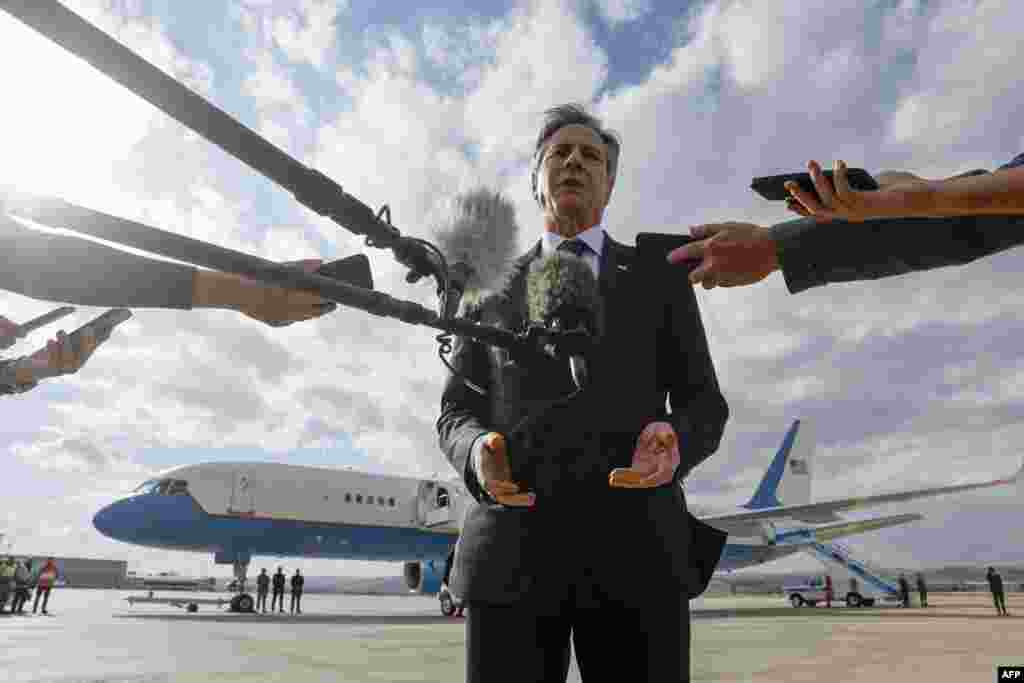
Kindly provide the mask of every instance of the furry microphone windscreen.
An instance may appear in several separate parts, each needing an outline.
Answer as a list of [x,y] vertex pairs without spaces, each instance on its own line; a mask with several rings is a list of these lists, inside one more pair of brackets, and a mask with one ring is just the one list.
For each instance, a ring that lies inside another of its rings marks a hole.
[[484,187],[478,187],[454,196],[441,204],[431,225],[431,235],[450,266],[460,261],[471,267],[472,273],[466,284],[466,291],[496,289],[504,283],[510,266],[515,257],[519,228],[515,218],[514,206],[498,193]]
[[581,323],[593,334],[599,337],[603,334],[603,302],[597,281],[590,267],[583,259],[565,252],[555,252],[532,262],[527,279],[527,304],[529,321],[536,324],[549,324],[552,318],[560,318],[564,325],[571,327]]

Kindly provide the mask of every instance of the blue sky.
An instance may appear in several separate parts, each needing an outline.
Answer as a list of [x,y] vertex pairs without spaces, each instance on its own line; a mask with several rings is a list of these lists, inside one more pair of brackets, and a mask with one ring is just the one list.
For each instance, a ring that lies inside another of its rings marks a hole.
[[[539,213],[529,196],[527,166],[541,111],[567,101],[581,101],[624,137],[622,171],[604,221],[610,235],[629,244],[639,231],[685,232],[693,223],[734,220],[770,225],[790,216],[749,192],[749,178],[842,159],[870,170],[907,169],[929,178],[1000,165],[1024,150],[1016,34],[1023,12],[1015,3],[811,0],[782,3],[541,0],[493,3],[397,3],[249,0],[206,2],[76,0],[71,7],[244,123],[374,208],[387,202],[402,233],[427,236],[427,217],[441,198],[479,181],[501,190],[515,203],[523,250],[537,237]],[[0,524],[23,551],[122,557],[147,566],[211,572],[210,558],[134,550],[101,538],[88,523],[95,508],[154,472],[179,463],[242,458],[425,475],[448,468],[433,433],[443,372],[430,331],[344,309],[318,321],[277,330],[227,311],[138,311],[78,374],[4,401],[0,443],[8,485]],[[1024,358],[1020,350],[1019,253],[1008,252],[965,267],[789,294],[778,274],[756,288],[697,293],[731,417],[720,452],[691,475],[691,500],[716,506],[746,502],[793,418],[814,422],[819,444],[815,496],[832,497],[998,477],[1016,470],[1023,426]],[[16,98],[0,110],[0,180],[276,260],[368,253],[379,290],[433,306],[430,285],[409,286],[388,256],[300,206],[290,195],[10,19],[0,14],[0,72]],[[886,564],[1024,561],[1024,539],[1005,520],[1022,512],[1018,496],[1001,492],[921,505],[924,522],[861,537],[850,544]],[[38,315],[50,304],[0,292],[0,314],[19,321]],[[310,564],[314,573],[385,573],[394,567],[354,563]],[[46,340],[48,327],[11,352],[23,353]],[[69,326],[99,312],[82,308]],[[811,560],[779,565],[813,569]]]

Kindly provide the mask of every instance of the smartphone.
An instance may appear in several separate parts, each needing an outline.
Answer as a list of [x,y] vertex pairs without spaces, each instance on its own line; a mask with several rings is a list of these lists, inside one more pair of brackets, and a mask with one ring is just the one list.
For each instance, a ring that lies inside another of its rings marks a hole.
[[65,306],[56,309],[19,325],[20,334],[24,335],[64,317],[75,311],[75,307]]
[[369,290],[373,290],[373,279],[368,257],[364,254],[357,254],[349,257],[321,265],[315,272],[320,275],[341,281],[354,286]]
[[[98,344],[108,339],[113,329],[118,325],[132,317],[130,309],[121,308],[119,309],[112,309],[102,314],[85,325],[80,327],[68,335],[69,342],[76,353],[81,352],[81,343],[86,329],[91,327]],[[34,368],[33,373],[36,380],[63,375],[65,372],[57,368]]]
[[80,351],[81,340],[87,328],[91,328],[95,335],[97,344],[107,340],[114,328],[132,317],[132,312],[125,308],[115,308],[102,314],[88,323],[80,327],[68,335],[73,348],[76,352]]
[[[786,200],[790,196],[784,184],[791,181],[797,182],[800,188],[813,195],[820,201],[821,199],[818,195],[810,173],[802,173],[786,174],[753,178],[750,188],[766,199],[776,201]],[[880,189],[874,178],[863,169],[859,168],[848,168],[847,173],[848,183],[852,189],[864,191]],[[822,174],[832,183],[834,172],[826,169]]]
[[645,268],[652,268],[657,272],[659,268],[668,268],[679,269],[688,273],[699,265],[699,260],[685,261],[675,264],[668,263],[667,258],[668,254],[675,249],[697,240],[689,234],[640,233],[636,237],[636,249],[638,264]]

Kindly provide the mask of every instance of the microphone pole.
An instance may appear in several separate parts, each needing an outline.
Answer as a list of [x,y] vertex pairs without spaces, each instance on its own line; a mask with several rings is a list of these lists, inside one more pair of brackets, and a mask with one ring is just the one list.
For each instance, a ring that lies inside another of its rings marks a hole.
[[[405,237],[390,223],[390,209],[385,205],[377,215],[365,204],[343,191],[342,187],[321,172],[303,165],[286,153],[55,0],[0,0],[0,8],[12,16],[89,64],[173,118],[293,194],[301,204],[357,235],[365,235],[367,246],[392,249],[396,259],[420,277],[431,275],[442,279],[441,268],[424,240]],[[379,217],[386,212],[389,217],[387,223]]]

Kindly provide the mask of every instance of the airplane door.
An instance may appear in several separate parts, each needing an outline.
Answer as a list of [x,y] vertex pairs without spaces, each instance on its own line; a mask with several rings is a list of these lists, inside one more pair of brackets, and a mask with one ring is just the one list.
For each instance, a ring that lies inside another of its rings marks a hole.
[[418,495],[418,513],[419,523],[429,528],[453,524],[453,508],[452,493],[447,486],[439,485],[434,482],[424,482],[420,484]]
[[247,475],[238,473],[234,477],[234,481],[232,489],[232,494],[229,502],[228,513],[231,514],[252,515],[255,511],[253,484]]

